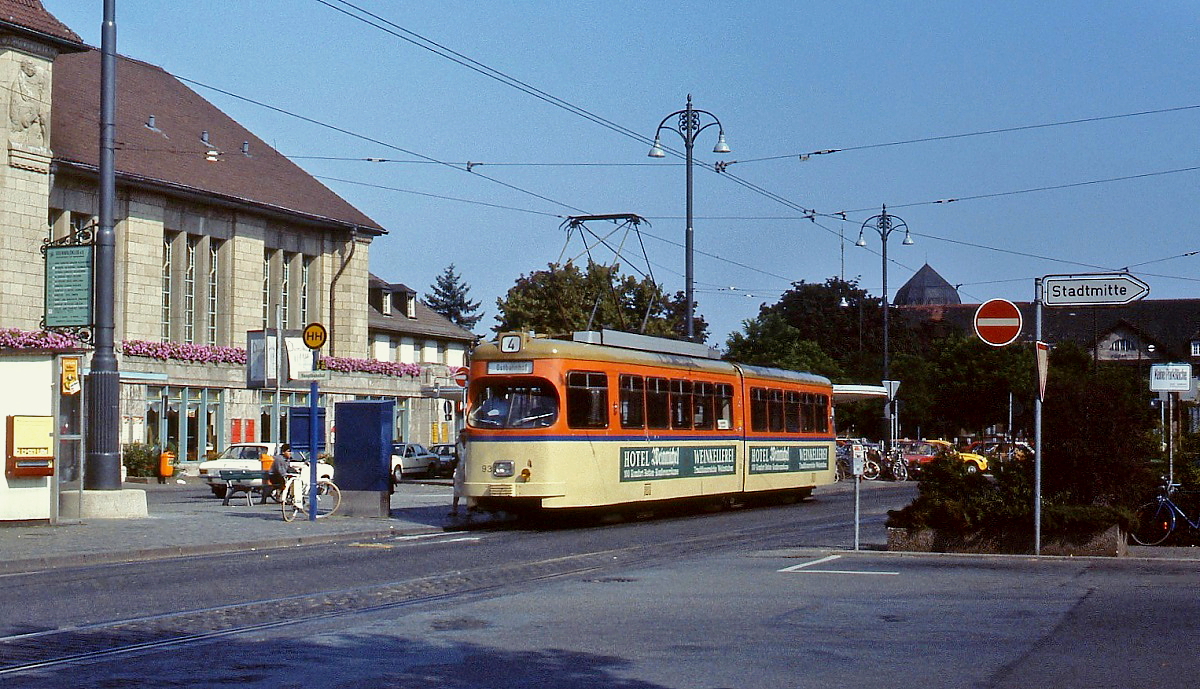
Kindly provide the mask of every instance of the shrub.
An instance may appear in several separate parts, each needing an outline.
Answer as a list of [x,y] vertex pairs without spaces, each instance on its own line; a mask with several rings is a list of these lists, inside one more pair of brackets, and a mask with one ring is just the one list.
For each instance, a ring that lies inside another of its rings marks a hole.
[[141,443],[130,443],[124,445],[122,449],[122,461],[128,472],[128,476],[137,477],[153,477],[157,475],[159,456],[159,452],[157,446]]
[[[903,509],[889,511],[888,527],[912,529],[934,529],[948,535],[997,537],[1033,533],[1033,466],[1031,461],[1014,461],[997,466],[991,478],[981,474],[968,474],[962,462],[939,457],[924,470],[917,498]],[[1120,506],[1056,504],[1043,497],[1042,532],[1044,537],[1062,537],[1075,540],[1084,539],[1115,524],[1127,529],[1134,520],[1132,512]]]

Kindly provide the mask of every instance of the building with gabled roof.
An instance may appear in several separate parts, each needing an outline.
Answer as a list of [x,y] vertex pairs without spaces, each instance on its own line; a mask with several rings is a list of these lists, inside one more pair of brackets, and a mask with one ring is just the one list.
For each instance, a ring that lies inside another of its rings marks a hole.
[[[449,384],[470,338],[446,330],[446,360],[428,356],[409,365],[384,366],[375,356],[378,350],[368,267],[371,244],[388,231],[165,70],[132,58],[117,59],[116,185],[116,332],[121,382],[121,442],[146,442],[176,452],[182,461],[196,461],[234,441],[286,439],[286,423],[275,411],[308,404],[309,382],[284,380],[278,387],[250,387],[247,378],[247,333],[280,327],[291,334],[316,321],[326,326],[330,337],[322,353],[332,376],[320,386],[321,403],[329,409],[340,399],[397,399],[396,440],[425,441],[448,434],[440,405],[418,403],[429,385]],[[94,230],[98,204],[100,54],[44,9],[39,0],[0,0],[0,105],[8,117],[0,131],[0,272],[7,284],[0,305],[0,330],[38,332],[44,321],[46,279],[42,246],[48,242],[85,242]],[[424,343],[438,333],[416,331]],[[63,459],[65,477],[75,457]]]

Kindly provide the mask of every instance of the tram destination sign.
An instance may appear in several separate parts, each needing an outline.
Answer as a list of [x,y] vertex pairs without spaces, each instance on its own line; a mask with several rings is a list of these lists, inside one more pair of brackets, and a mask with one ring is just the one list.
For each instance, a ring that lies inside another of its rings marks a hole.
[[1047,306],[1091,306],[1122,305],[1143,299],[1150,293],[1150,288],[1146,283],[1127,273],[1102,273],[1100,274],[1066,275],[1048,275],[1043,278],[1043,303]]

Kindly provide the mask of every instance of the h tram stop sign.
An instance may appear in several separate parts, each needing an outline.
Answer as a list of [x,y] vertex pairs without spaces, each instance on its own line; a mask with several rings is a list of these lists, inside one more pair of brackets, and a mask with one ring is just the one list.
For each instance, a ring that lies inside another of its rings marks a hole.
[[328,336],[327,329],[320,323],[311,323],[304,328],[303,335],[303,341],[306,347],[313,350],[319,350],[326,344]]
[[1022,329],[1022,314],[1015,304],[1005,299],[992,299],[980,305],[974,317],[974,328],[976,333],[984,343],[997,347],[1005,346],[1016,340]]

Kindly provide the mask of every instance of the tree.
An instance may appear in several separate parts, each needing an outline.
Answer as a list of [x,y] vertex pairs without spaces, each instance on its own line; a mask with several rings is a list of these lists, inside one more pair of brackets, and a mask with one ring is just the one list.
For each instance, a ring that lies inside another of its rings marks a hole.
[[859,287],[856,280],[848,281],[832,276],[823,283],[794,282],[792,289],[784,293],[776,304],[761,306],[759,321],[774,313],[795,329],[797,338],[812,342],[833,359],[840,370],[839,382],[859,382],[879,379],[881,360],[881,321],[880,300]]
[[[618,266],[604,266],[590,261],[585,272],[572,262],[562,266],[551,264],[546,269],[520,276],[502,299],[498,299],[495,331],[528,330],[545,333],[566,333],[589,329],[607,328],[683,339],[685,334],[684,295],[679,291],[669,300],[664,298],[661,287],[647,277],[642,279],[621,275]],[[707,335],[707,325],[701,317],[695,317],[694,328],[698,341],[703,342]]]
[[1133,507],[1150,494],[1156,478],[1149,460],[1160,453],[1154,438],[1155,416],[1149,402],[1144,380],[1135,368],[1107,365],[1096,368],[1090,354],[1078,345],[1068,343],[1055,346],[1051,353],[1046,398],[1043,410],[1043,477],[1045,493],[1057,502],[1080,504],[1113,504]]
[[461,281],[461,277],[455,271],[455,264],[450,264],[436,280],[431,293],[426,293],[422,301],[428,307],[464,329],[472,329],[484,314],[474,315],[481,303],[477,301],[471,302],[468,297],[470,287]]
[[756,319],[743,321],[744,333],[733,333],[728,340],[726,359],[754,365],[772,366],[791,370],[815,373],[833,378],[841,376],[842,372],[836,361],[831,357],[815,342],[801,338],[799,331],[787,323],[783,317],[776,313],[768,313]]

